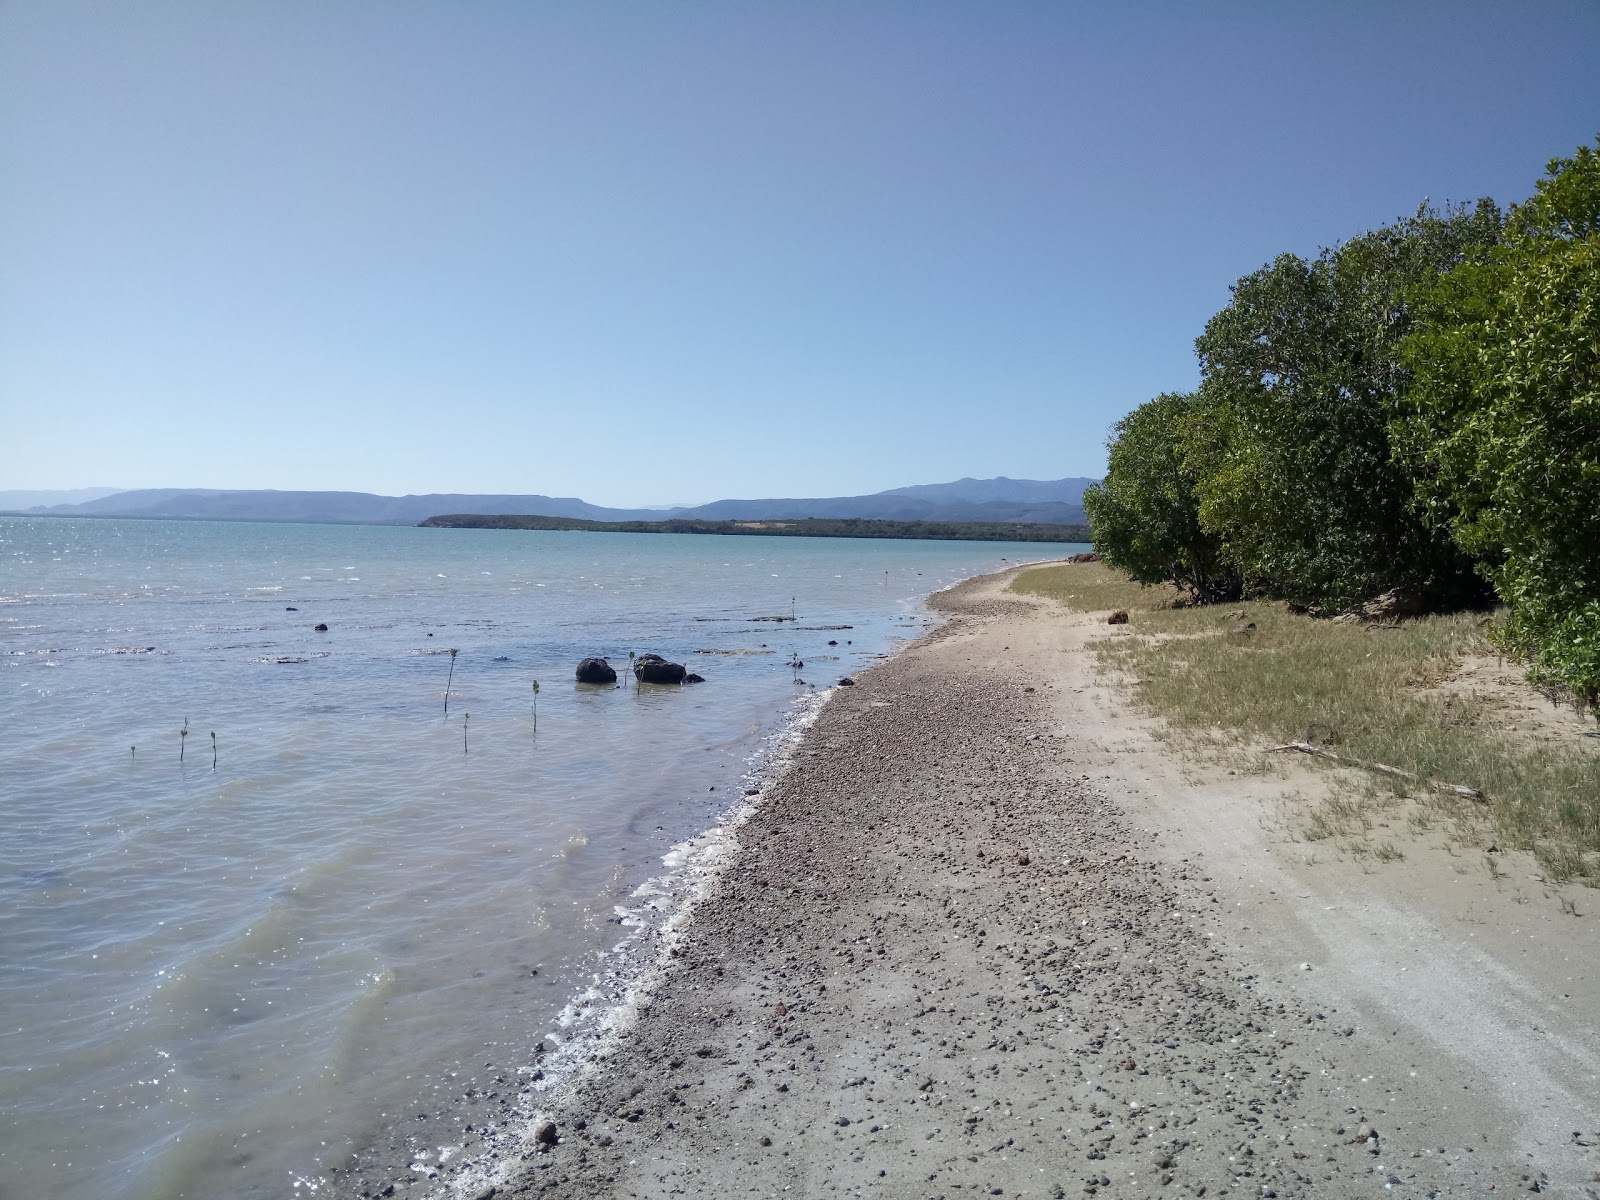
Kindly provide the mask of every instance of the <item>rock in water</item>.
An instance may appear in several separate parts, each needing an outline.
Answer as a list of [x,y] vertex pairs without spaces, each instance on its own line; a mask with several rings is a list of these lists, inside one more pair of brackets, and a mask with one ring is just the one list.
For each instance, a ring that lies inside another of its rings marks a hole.
[[328,632],[328,625],[324,623],[319,623],[313,627],[315,632]]
[[592,657],[581,660],[576,670],[576,680],[581,683],[603,684],[616,682],[617,677],[616,672],[603,657]]
[[634,663],[634,673],[637,681],[655,684],[680,684],[684,682],[687,672],[682,664],[668,662],[661,656],[651,653],[640,656]]

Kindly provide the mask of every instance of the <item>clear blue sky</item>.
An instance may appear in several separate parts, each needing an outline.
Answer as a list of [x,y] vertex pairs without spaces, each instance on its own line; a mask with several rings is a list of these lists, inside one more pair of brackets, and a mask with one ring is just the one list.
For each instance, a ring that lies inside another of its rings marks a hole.
[[617,505],[730,496],[847,494],[960,477],[1098,475],[1109,424],[1154,393],[1195,383],[1192,341],[1234,280],[1285,249],[1306,253],[1412,210],[1422,199],[1525,198],[1546,163],[1600,133],[1600,3],[1231,3],[639,2],[0,0],[0,488],[119,485],[553,493]]

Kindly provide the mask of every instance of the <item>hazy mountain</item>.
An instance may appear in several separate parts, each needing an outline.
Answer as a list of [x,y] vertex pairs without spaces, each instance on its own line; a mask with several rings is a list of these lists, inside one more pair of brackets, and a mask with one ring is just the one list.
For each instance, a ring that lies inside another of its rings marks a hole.
[[531,495],[430,494],[393,497],[356,492],[251,490],[225,491],[202,489],[139,489],[83,503],[35,509],[53,515],[77,515],[328,523],[413,524],[435,514],[461,512],[558,516],[600,520],[646,519],[650,514],[643,510],[612,509],[591,505],[579,499]]
[[106,495],[78,503],[30,506],[30,511],[61,515],[334,523],[414,524],[432,516],[447,514],[534,515],[608,521],[647,520],[681,517],[724,520],[798,519],[803,517],[1067,523],[1082,523],[1081,495],[1090,480],[1029,481],[1000,478],[908,487],[865,496],[723,500],[693,507],[620,509],[593,505],[579,499],[532,495],[427,494],[395,497],[356,492],[187,489],[140,489]]
[[1089,478],[1071,477],[1050,481],[1015,479],[1002,476],[991,479],[964,478],[950,483],[915,485],[887,490],[876,495],[885,496],[898,495],[933,501],[956,502],[1006,502],[1023,503],[1056,502],[1080,505],[1085,489],[1097,481]]
[[87,488],[48,490],[0,490],[0,511],[19,511],[37,507],[84,503],[117,493],[126,489],[96,487]]
[[1053,481],[1019,480],[1002,477],[985,480],[967,478],[949,483],[902,487],[864,496],[802,499],[723,500],[675,512],[673,516],[740,520],[854,517],[899,520],[965,520],[1061,523],[1080,523],[1085,520],[1081,504],[1083,492],[1095,480],[1072,477]]

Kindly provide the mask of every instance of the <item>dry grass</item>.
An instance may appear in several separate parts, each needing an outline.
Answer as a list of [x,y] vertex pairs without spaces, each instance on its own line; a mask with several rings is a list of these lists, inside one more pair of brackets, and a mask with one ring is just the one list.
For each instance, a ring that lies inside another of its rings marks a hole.
[[[1203,744],[1243,735],[1247,741],[1276,743],[1303,739],[1333,743],[1339,753],[1399,767],[1426,779],[1478,787],[1488,799],[1487,805],[1417,791],[1410,824],[1442,828],[1469,845],[1487,826],[1501,842],[1534,852],[1554,883],[1572,879],[1600,885],[1600,752],[1510,737],[1492,707],[1476,696],[1422,694],[1438,685],[1465,655],[1484,652],[1481,624],[1475,615],[1429,617],[1377,630],[1290,615],[1280,603],[1254,602],[1212,607],[1175,607],[1171,589],[1143,588],[1101,563],[1036,568],[1017,577],[1014,589],[1053,598],[1082,611],[1128,610],[1131,624],[1097,644],[1101,665],[1131,680],[1137,702]],[[1374,802],[1364,797],[1352,812],[1325,805],[1312,814],[1307,839],[1347,836],[1371,827],[1361,812]],[[1409,790],[1403,781],[1375,783],[1395,801]],[[1376,858],[1393,858],[1380,846]]]

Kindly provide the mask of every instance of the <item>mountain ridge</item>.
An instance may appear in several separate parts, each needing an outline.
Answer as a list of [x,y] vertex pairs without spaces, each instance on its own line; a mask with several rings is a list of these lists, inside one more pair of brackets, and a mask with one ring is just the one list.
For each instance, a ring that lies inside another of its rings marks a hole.
[[700,505],[672,508],[607,508],[575,498],[530,494],[431,493],[389,497],[365,492],[258,489],[132,489],[78,503],[27,507],[29,515],[127,517],[328,523],[415,524],[441,514],[524,515],[607,521],[682,519],[725,520],[803,519],[808,518],[1012,522],[1072,524],[1083,523],[1082,493],[1093,480],[1076,477],[1048,481],[1001,478],[965,479],[940,484],[914,485],[861,496],[797,498],[723,499]]

